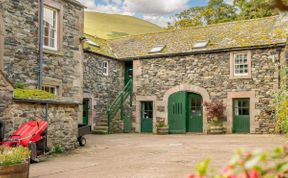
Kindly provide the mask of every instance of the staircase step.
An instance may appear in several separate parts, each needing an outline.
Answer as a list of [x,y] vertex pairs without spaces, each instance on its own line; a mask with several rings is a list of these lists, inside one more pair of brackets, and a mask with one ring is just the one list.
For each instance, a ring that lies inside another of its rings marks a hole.
[[92,130],[92,134],[100,135],[104,135],[108,134],[108,129],[107,131],[105,130]]
[[108,122],[97,122],[97,126],[106,126],[107,127],[108,126]]
[[93,129],[92,134],[108,134],[108,127],[106,126],[96,126],[94,130]]

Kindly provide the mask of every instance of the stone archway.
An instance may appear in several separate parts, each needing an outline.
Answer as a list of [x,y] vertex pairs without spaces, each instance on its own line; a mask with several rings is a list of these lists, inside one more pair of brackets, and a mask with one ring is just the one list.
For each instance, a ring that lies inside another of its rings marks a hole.
[[[168,100],[171,95],[178,92],[182,91],[194,93],[201,95],[203,99],[203,104],[204,102],[208,102],[210,101],[210,97],[209,94],[206,89],[201,87],[189,84],[182,84],[180,85],[179,85],[169,89],[170,90],[166,91],[163,97],[163,101],[165,106],[165,115],[166,115],[165,119],[165,123],[168,124]],[[205,109],[203,111],[203,133],[207,133],[207,115]]]

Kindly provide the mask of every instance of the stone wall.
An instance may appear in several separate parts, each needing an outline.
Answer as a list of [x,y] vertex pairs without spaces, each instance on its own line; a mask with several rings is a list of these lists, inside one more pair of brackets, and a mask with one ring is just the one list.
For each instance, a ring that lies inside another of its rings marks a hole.
[[[94,116],[94,123],[100,121],[107,120],[107,109],[116,98],[121,90],[123,89],[124,85],[124,63],[110,58],[101,56],[94,53],[85,52],[85,56],[83,61],[84,63],[84,93],[89,93],[93,98],[94,102],[93,109],[95,113]],[[105,61],[108,61],[109,71],[108,77],[103,74],[101,64]]]
[[[155,119],[168,121],[167,106],[167,99],[169,91],[184,90],[188,88],[201,94],[201,90],[206,90],[211,100],[218,99],[223,100],[226,105],[230,102],[228,94],[232,95],[236,92],[241,92],[250,96],[256,95],[256,98],[252,98],[252,103],[255,103],[255,108],[251,111],[255,117],[253,119],[253,128],[252,133],[273,133],[275,121],[272,117],[273,112],[271,108],[273,95],[277,90],[279,84],[278,77],[278,52],[274,49],[261,49],[257,50],[252,50],[252,77],[244,79],[230,79],[230,52],[226,52],[206,54],[198,54],[187,56],[148,59],[146,60],[134,60],[134,92],[137,103],[133,102],[136,108],[134,115],[136,122],[139,122],[140,117],[138,113],[137,106],[141,100],[152,98],[155,105]],[[135,123],[136,127],[139,129],[139,123]]]
[[8,81],[0,69],[0,120],[3,120],[3,113],[4,111],[12,102],[13,89],[12,84]]
[[[4,71],[8,77],[13,83],[18,82],[25,83],[34,89],[37,85],[38,75],[39,37],[39,19],[38,12],[39,6],[38,1],[32,0],[6,0],[5,3],[0,3],[0,11],[3,17],[4,25],[4,58],[3,62],[4,66]],[[61,32],[59,42],[59,51],[54,51],[44,50],[43,82],[49,84],[49,80],[58,81],[58,84],[61,89],[62,96],[79,100],[82,100],[82,84],[83,80],[82,61],[82,45],[80,44],[79,37],[83,35],[83,7],[78,6],[67,1],[59,0],[45,0],[45,3],[52,2],[60,5],[62,16],[59,15],[61,19],[59,24]]]
[[[48,130],[48,147],[52,148],[57,145],[60,145],[67,150],[73,149],[77,147],[78,143],[77,144],[78,124],[78,116],[79,108],[77,104],[72,104],[66,103],[60,104],[54,103],[56,104],[49,104],[48,111],[48,121],[49,125]],[[22,124],[32,119],[45,119],[45,104],[38,103],[34,103],[23,101],[19,102],[15,101],[4,111],[4,118],[3,120],[5,124],[5,129],[6,135],[10,134],[18,128]]]

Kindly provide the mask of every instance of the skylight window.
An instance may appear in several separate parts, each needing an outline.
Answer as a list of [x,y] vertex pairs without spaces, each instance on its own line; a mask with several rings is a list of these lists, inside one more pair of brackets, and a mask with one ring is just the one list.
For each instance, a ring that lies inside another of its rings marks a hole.
[[86,42],[90,45],[96,47],[100,47],[97,43],[92,41],[89,39],[87,39]]
[[149,53],[159,53],[163,51],[163,49],[167,46],[163,45],[159,45],[151,49]]
[[193,48],[206,48],[208,46],[209,42],[209,40],[204,40],[202,41],[197,41],[197,42],[193,44]]

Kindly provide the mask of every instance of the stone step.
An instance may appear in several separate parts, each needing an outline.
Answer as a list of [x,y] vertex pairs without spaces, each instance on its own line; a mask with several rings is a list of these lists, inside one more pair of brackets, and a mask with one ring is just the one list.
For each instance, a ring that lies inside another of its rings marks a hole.
[[100,135],[104,135],[108,134],[108,129],[107,131],[105,130],[92,130],[92,134]]
[[108,134],[108,126],[96,126],[94,130],[93,129],[92,134]]
[[97,126],[106,126],[107,127],[108,126],[108,122],[97,122]]

